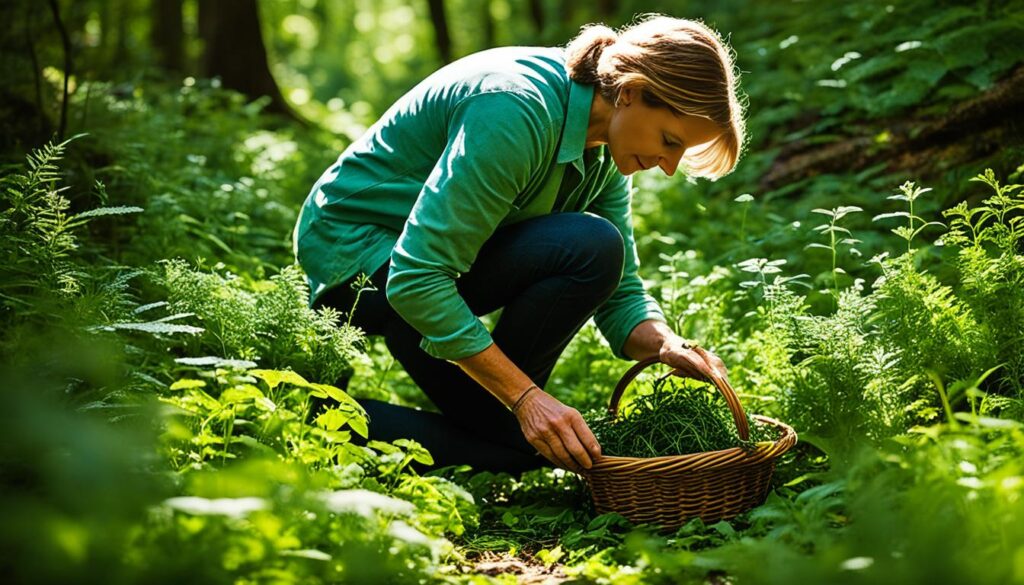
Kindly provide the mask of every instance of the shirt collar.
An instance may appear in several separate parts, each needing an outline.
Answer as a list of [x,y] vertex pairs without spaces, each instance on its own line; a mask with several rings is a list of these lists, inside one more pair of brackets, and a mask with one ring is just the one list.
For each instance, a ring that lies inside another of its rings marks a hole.
[[557,163],[562,164],[581,158],[583,154],[594,92],[595,85],[580,84],[570,79],[568,107],[560,141],[560,145],[557,157]]

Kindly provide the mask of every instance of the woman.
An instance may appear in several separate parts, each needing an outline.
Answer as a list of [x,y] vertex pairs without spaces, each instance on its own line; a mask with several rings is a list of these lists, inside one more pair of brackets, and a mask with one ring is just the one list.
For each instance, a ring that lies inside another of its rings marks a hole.
[[[304,204],[295,231],[295,254],[309,277],[313,303],[350,311],[356,295],[351,285],[359,273],[370,275],[376,291],[363,291],[352,321],[370,335],[383,335],[387,347],[442,414],[366,401],[372,439],[390,440],[409,436],[431,450],[437,465],[470,464],[476,468],[516,472],[550,463],[576,471],[591,467],[601,448],[579,413],[542,390],[562,350],[592,315],[616,356],[638,360],[655,355],[693,378],[726,371],[718,357],[687,344],[670,330],[656,301],[643,291],[631,223],[629,174],[656,167],[671,176],[681,164],[689,174],[714,178],[730,172],[738,159],[745,132],[731,56],[716,33],[697,22],[653,15],[618,33],[601,25],[588,26],[565,48],[508,47],[478,52],[438,70],[402,97],[322,175]],[[504,309],[493,331],[488,331],[477,316]]]

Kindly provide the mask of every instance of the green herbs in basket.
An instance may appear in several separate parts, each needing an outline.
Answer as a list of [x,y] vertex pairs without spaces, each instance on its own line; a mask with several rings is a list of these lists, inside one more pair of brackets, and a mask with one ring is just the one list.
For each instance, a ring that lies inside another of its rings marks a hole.
[[645,458],[713,451],[747,445],[763,441],[775,441],[779,434],[773,427],[754,420],[747,415],[751,435],[749,441],[740,441],[732,415],[724,400],[714,387],[677,382],[674,377],[655,381],[651,392],[636,396],[627,408],[621,408],[614,420],[604,411],[592,411],[584,417],[598,440],[604,455]]

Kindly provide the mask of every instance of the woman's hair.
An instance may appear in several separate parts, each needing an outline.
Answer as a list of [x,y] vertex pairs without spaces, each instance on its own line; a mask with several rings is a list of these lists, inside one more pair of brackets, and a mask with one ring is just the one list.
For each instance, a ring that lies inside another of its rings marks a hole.
[[723,133],[706,147],[683,159],[683,165],[688,174],[715,179],[731,172],[739,159],[745,138],[744,107],[738,96],[738,74],[735,70],[731,51],[716,32],[700,22],[655,15],[644,16],[619,32],[600,24],[586,25],[566,49],[566,62],[570,78],[580,83],[597,84],[602,97],[615,104],[622,90],[628,87],[638,88],[647,105],[667,107],[676,114],[686,114],[706,118],[723,129]]

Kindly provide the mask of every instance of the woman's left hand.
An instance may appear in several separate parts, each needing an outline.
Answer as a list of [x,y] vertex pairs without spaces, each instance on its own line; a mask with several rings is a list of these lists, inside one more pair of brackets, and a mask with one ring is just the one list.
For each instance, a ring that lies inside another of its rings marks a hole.
[[660,350],[659,355],[661,361],[666,364],[677,369],[681,375],[699,380],[713,380],[717,377],[727,381],[728,372],[724,364],[718,356],[677,336],[673,336],[665,341]]

